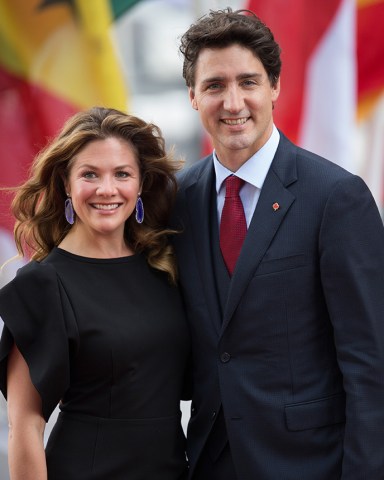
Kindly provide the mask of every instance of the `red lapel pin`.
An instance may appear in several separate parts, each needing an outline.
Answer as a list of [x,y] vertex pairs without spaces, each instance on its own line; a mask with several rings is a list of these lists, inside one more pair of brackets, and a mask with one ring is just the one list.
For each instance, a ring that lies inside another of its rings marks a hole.
[[276,211],[280,208],[280,207],[279,203],[275,202],[272,206],[273,210]]

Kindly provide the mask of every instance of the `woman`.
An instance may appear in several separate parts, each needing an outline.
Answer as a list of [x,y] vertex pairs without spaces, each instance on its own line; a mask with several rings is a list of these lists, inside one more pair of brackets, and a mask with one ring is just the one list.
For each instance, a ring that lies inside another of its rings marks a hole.
[[[35,159],[29,180],[17,190],[12,206],[16,218],[15,238],[20,254],[31,253],[32,261],[20,269],[16,278],[0,291],[0,315],[5,323],[0,345],[0,387],[7,399],[10,428],[9,441],[9,463],[11,480],[142,479],[182,479],[186,476],[185,440],[180,421],[180,402],[189,348],[189,339],[181,302],[176,285],[176,270],[168,236],[173,233],[165,228],[176,189],[174,176],[175,165],[165,151],[164,141],[158,128],[137,118],[112,109],[94,108],[70,118],[59,134]],[[43,437],[45,424],[58,403],[61,411],[44,450]]]

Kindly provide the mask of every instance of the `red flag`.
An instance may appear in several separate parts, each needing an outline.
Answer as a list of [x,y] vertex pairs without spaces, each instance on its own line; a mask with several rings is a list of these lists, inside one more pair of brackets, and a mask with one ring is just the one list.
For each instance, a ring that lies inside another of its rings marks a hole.
[[247,0],[245,7],[253,11],[270,27],[282,49],[282,60],[281,91],[274,113],[275,123],[290,139],[362,176],[367,182],[380,206],[384,206],[384,62],[384,38],[382,28],[384,24],[384,0],[326,0],[319,2],[309,2],[305,0]]
[[250,0],[246,8],[254,12],[269,26],[282,50],[281,57],[282,61],[281,92],[275,108],[274,115],[277,124],[292,141],[298,142],[300,123],[303,108],[306,71],[308,63],[315,49],[321,40],[338,9],[341,0],[324,0],[320,2],[308,2],[308,0]]

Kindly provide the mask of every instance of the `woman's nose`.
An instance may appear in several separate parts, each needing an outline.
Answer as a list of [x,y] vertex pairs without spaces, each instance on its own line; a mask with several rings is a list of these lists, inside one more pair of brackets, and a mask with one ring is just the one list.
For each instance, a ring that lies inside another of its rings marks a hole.
[[116,193],[116,186],[114,181],[113,178],[107,177],[103,177],[105,178],[102,178],[99,184],[97,191],[98,194],[105,195],[112,195]]

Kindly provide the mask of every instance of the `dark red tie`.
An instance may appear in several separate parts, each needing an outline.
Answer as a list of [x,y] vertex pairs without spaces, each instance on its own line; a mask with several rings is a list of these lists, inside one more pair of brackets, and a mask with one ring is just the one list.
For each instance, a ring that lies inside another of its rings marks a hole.
[[247,230],[246,220],[242,203],[239,192],[245,181],[233,175],[231,175],[225,180],[226,188],[225,200],[220,223],[220,247],[226,266],[231,276],[236,264]]

